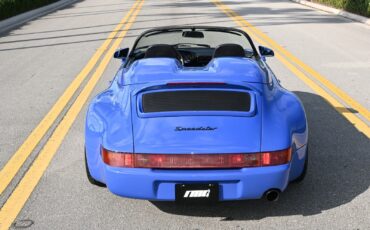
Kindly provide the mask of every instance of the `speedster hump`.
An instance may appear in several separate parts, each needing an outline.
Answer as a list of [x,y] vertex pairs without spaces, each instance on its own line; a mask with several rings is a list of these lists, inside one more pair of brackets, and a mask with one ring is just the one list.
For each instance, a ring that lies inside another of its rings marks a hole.
[[181,81],[194,82],[199,81],[238,82],[263,83],[267,83],[267,78],[265,72],[261,70],[260,66],[253,60],[245,58],[230,58],[227,57],[223,58],[218,58],[211,61],[206,67],[194,68],[181,66],[175,59],[165,58],[160,58],[142,59],[132,64],[122,78],[124,85],[155,82],[170,82]]

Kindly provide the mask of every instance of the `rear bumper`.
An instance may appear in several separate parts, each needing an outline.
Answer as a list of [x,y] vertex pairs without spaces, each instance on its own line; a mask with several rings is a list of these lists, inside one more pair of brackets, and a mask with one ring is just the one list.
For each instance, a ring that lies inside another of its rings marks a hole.
[[175,200],[175,184],[180,183],[218,183],[220,188],[219,195],[220,200],[260,199],[268,189],[278,189],[282,191],[286,188],[289,181],[290,164],[275,166],[237,169],[217,170],[162,170],[156,169],[120,168],[112,167],[105,165],[105,178],[108,189],[114,194],[125,197],[150,200],[154,200],[171,201]]

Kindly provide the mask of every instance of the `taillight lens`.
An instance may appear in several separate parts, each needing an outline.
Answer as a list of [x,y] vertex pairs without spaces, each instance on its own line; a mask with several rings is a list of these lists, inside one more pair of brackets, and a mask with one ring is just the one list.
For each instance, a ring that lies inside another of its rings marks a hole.
[[288,163],[291,159],[291,148],[290,148],[288,149],[287,149],[279,151],[267,152],[261,153],[261,166],[268,166],[284,164]]
[[127,167],[131,168],[134,167],[134,158],[132,153],[123,153],[113,152],[106,149],[102,148],[102,158],[104,162],[105,163],[111,166],[118,167]]
[[104,163],[115,167],[138,168],[235,168],[256,167],[277,165],[289,163],[291,157],[291,148],[279,151],[256,153],[219,154],[151,154],[127,153],[115,152],[102,148],[102,156]]

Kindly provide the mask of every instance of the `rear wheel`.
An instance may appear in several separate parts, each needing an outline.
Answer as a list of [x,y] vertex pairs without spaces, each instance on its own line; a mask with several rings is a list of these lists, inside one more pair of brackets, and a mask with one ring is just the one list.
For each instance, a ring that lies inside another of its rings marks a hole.
[[308,163],[308,145],[306,151],[306,156],[304,164],[304,167],[302,172],[300,176],[293,180],[292,183],[298,183],[303,181],[307,173]]
[[91,176],[88,166],[87,162],[86,149],[85,150],[84,157],[85,161],[85,165],[86,173],[88,180],[91,184],[101,187],[105,187],[107,186],[103,183],[96,180]]

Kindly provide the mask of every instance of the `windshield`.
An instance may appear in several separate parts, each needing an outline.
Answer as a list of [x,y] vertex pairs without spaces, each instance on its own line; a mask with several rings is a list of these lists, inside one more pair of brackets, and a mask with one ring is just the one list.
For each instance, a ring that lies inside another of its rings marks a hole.
[[126,63],[126,67],[137,60],[145,58],[148,49],[156,45],[169,45],[174,47],[177,56],[176,59],[185,67],[201,67],[205,66],[213,59],[213,55],[217,47],[224,44],[233,44],[240,45],[244,50],[246,58],[254,58],[258,56],[255,48],[249,36],[244,32],[240,30],[230,28],[214,27],[194,27],[178,28],[163,28],[147,31],[138,38],[129,56],[129,60]]
[[247,38],[241,33],[237,31],[220,31],[208,29],[195,29],[198,34],[191,34],[192,29],[174,29],[167,31],[154,31],[143,36],[139,39],[136,45],[135,49],[144,49],[156,44],[160,44],[177,45],[179,48],[184,47],[203,47],[214,48],[222,44],[229,43],[237,44],[241,45],[244,49],[249,50],[253,50],[251,44]]

